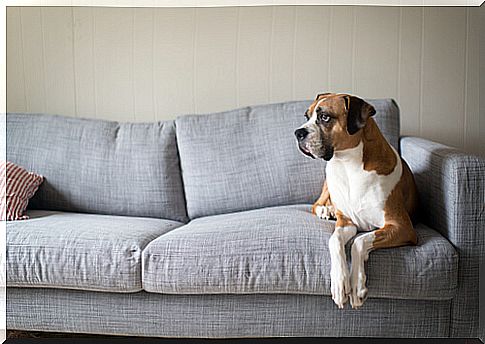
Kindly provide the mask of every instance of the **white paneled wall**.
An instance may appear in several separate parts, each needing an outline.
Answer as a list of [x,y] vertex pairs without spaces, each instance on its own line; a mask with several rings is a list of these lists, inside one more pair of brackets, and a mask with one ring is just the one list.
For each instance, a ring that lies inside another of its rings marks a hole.
[[7,110],[13,112],[42,112],[125,121],[149,121],[170,119],[180,114],[222,111],[246,105],[313,98],[316,93],[324,91],[347,92],[370,98],[395,97],[401,108],[402,133],[422,136],[473,152],[485,154],[485,117],[479,111],[479,31],[484,28],[477,8],[362,7],[342,6],[270,6],[264,7],[189,8],[12,7],[7,8]]

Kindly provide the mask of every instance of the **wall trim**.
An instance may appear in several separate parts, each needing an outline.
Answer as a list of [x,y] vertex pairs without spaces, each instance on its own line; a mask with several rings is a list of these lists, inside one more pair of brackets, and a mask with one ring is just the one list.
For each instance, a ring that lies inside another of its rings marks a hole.
[[313,5],[329,5],[346,6],[351,5],[374,6],[476,6],[480,7],[484,0],[312,0],[308,1],[274,0],[136,0],[67,0],[6,0],[7,6],[82,6],[105,7],[222,7],[245,6],[297,5],[302,6]]

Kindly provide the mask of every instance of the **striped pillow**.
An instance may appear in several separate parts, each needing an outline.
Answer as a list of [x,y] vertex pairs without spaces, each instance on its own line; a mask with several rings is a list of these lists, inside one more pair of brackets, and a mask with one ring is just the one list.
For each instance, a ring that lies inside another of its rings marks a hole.
[[34,194],[43,180],[43,176],[25,170],[25,169],[11,162],[2,161],[0,164],[0,218],[1,221],[19,220],[28,219],[29,217],[23,213],[27,207],[28,201]]

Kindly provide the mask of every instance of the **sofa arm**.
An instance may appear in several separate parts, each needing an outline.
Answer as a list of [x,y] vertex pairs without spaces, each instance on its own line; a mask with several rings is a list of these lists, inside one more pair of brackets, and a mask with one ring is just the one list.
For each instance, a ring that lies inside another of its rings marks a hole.
[[479,271],[480,257],[485,245],[485,159],[477,156],[466,154],[456,149],[424,139],[415,137],[402,137],[400,143],[402,156],[413,172],[417,186],[420,200],[420,216],[421,220],[438,231],[448,239],[458,251],[459,257],[458,287],[457,294],[452,302],[450,330],[449,335],[453,337],[476,337],[478,332],[479,316]]

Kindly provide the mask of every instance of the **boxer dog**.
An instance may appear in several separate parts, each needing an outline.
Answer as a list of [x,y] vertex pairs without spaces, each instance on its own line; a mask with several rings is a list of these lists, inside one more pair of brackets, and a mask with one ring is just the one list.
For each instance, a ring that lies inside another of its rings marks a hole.
[[[367,295],[365,265],[370,252],[377,249],[417,244],[417,239],[411,219],[416,209],[417,197],[415,182],[409,167],[396,151],[384,138],[372,116],[376,114],[374,107],[358,97],[347,94],[324,93],[319,95],[305,113],[307,122],[295,131],[300,151],[308,157],[326,160],[326,176],[321,195],[312,207],[312,212],[322,218],[336,217],[335,229],[329,240],[329,248],[331,259],[331,292],[333,300],[339,308],[343,308],[349,297],[352,308],[358,308],[363,305]],[[351,268],[349,274],[344,248],[347,242],[357,234],[357,230],[367,232],[355,238],[351,248]]]

